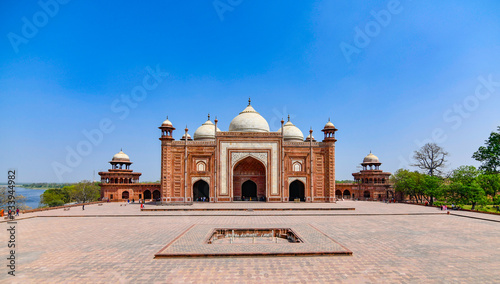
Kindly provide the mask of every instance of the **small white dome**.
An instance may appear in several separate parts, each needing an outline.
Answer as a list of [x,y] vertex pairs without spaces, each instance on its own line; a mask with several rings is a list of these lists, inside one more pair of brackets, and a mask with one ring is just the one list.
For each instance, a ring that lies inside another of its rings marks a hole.
[[315,140],[314,135],[313,137],[311,132],[306,138],[306,142],[307,141],[311,140],[312,137],[313,142]]
[[229,131],[236,132],[269,132],[270,130],[269,126],[267,122],[250,104],[237,116],[232,120],[229,126]]
[[120,162],[118,161],[125,162],[129,162],[130,160],[129,156],[126,154],[121,150],[121,151],[114,155],[112,159],[112,161],[115,161]]
[[[186,139],[191,140],[191,136],[188,132],[187,137],[188,138]],[[184,134],[181,139],[181,140],[185,140],[185,136],[187,135]]]
[[363,163],[380,163],[379,160],[379,158],[370,152],[363,160]]
[[162,127],[165,127],[170,126],[171,128],[172,124],[168,119],[168,115],[167,118],[162,124]]
[[[303,142],[304,138],[303,134],[300,129],[293,124],[289,119],[288,122],[284,124],[283,129],[283,136],[285,141],[296,142]],[[281,133],[281,128],[277,131]]]
[[[194,136],[194,140],[202,140],[200,141],[207,140],[211,140],[215,139],[215,125],[209,120],[208,120],[203,124],[195,131]],[[218,127],[217,129],[218,133],[220,130]]]
[[330,121],[330,118],[327,123],[326,123],[324,128],[334,128],[334,124]]

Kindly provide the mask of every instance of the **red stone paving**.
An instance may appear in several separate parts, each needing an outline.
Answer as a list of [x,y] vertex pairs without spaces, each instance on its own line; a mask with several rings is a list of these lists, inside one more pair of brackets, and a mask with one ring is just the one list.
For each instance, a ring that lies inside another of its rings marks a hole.
[[[332,282],[351,283],[500,283],[500,218],[494,215],[465,212],[457,212],[447,215],[435,208],[411,205],[345,201],[335,204],[318,206],[342,206],[355,207],[354,211],[325,211],[298,211],[244,212],[225,217],[225,212],[207,212],[205,216],[197,212],[141,212],[137,205],[122,206],[111,204],[86,206],[85,211],[75,208],[68,211],[54,210],[25,215],[20,217],[43,216],[18,221],[17,234],[17,276],[13,278],[7,275],[7,268],[3,265],[0,281],[6,283],[110,283],[260,283],[264,282],[287,283],[328,283]],[[269,226],[274,227],[313,226],[353,252],[352,256],[240,257],[153,259],[155,254],[193,225],[209,226]],[[2,255],[7,256],[7,233],[2,233],[0,239]],[[1,223],[1,232],[6,232],[7,224]],[[228,204],[228,208],[247,205],[241,204]],[[315,204],[300,204],[309,207]],[[318,213],[314,216],[305,214]]]
[[339,244],[332,238],[313,226],[304,224],[295,224],[288,227],[303,241],[300,243],[272,243],[256,244],[252,243],[234,244],[208,244],[206,241],[214,229],[227,228],[267,228],[262,226],[234,225],[229,226],[205,225],[196,225],[189,228],[176,239],[156,254],[155,257],[181,257],[224,256],[286,256],[309,255],[351,255],[352,252]]

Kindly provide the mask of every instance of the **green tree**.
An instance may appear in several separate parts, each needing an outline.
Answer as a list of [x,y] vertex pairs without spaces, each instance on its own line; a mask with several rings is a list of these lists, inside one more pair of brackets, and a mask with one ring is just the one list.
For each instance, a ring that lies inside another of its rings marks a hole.
[[70,194],[74,188],[74,186],[66,186],[62,188],[54,188],[46,190],[41,196],[40,204],[46,205],[50,207],[59,206],[63,205],[72,201],[70,195]]
[[442,195],[442,186],[443,182],[442,178],[434,176],[427,175],[423,175],[421,181],[421,186],[423,195],[426,196],[431,206],[432,205],[434,204],[434,199],[436,198],[440,198]]
[[390,178],[391,182],[394,184],[394,188],[396,192],[401,192],[405,195],[410,196],[410,199],[414,199],[418,202],[422,200],[419,199],[419,192],[420,190],[417,176],[420,174],[417,172],[412,172],[406,169],[398,169]]
[[420,173],[416,171],[410,171],[406,169],[398,169],[391,177],[391,181],[394,185],[395,190],[409,196],[412,200],[414,199],[418,202],[422,203],[424,200],[428,201],[431,205],[434,203],[434,199],[442,196],[442,186],[443,180],[439,177]]
[[478,182],[478,176],[480,175],[480,171],[473,166],[461,166],[452,172],[450,179],[451,183],[447,188],[447,198],[451,201],[460,204],[471,204],[473,211],[478,203],[482,205],[486,204],[485,191],[481,187]]
[[76,184],[75,184],[73,189],[70,193],[71,198],[79,202],[84,203],[94,201],[98,201],[100,197],[100,189],[99,184],[88,181],[82,181]]
[[456,169],[452,171],[450,178],[451,182],[459,182],[465,185],[470,185],[476,180],[480,173],[478,169],[473,166],[461,166]]
[[498,192],[500,192],[500,174],[480,174],[477,178],[477,182],[485,192],[485,193],[493,198],[497,195]]
[[482,162],[480,169],[487,173],[500,173],[500,125],[497,130],[499,132],[492,132],[489,137],[485,142],[486,146],[482,146],[473,154],[472,158],[478,161]]
[[457,204],[472,204],[472,210],[474,210],[477,204],[484,205],[486,204],[486,200],[484,190],[480,187],[476,181],[474,181],[470,184],[464,184],[460,182],[453,182],[446,187],[446,193],[448,201],[453,202]]

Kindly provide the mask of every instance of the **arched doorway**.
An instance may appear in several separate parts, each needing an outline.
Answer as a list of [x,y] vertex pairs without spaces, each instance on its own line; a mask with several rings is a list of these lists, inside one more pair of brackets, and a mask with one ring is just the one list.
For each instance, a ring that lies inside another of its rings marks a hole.
[[365,199],[369,199],[370,197],[370,192],[368,191],[364,191],[364,197]]
[[298,180],[294,180],[289,186],[289,201],[295,201],[295,199],[300,199],[300,201],[305,201],[305,188],[304,184],[300,181]]
[[202,201],[209,202],[210,196],[209,191],[209,187],[208,183],[202,180],[199,180],[193,184],[193,201]]
[[150,190],[146,190],[145,192],[144,190],[144,199],[149,199],[147,200],[151,199],[151,192]]
[[251,180],[248,180],[243,183],[241,188],[242,194],[242,200],[258,201],[257,200],[257,184]]
[[245,199],[255,201],[259,200],[264,201],[266,200],[266,169],[263,163],[252,157],[247,157],[236,164],[233,170],[233,200],[238,201]]
[[129,199],[129,192],[127,191],[123,191],[122,194],[122,199]]
[[351,194],[349,190],[344,190],[343,194],[344,198],[349,199],[351,198]]
[[335,194],[337,199],[342,199],[342,191],[340,190],[336,190]]
[[153,198],[155,201],[159,201],[159,200],[161,197],[160,191],[159,190],[155,190],[154,192],[153,190]]

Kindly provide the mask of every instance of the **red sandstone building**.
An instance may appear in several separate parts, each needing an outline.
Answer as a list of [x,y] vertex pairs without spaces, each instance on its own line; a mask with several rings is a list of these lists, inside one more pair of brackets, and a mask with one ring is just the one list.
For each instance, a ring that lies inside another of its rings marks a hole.
[[139,183],[139,178],[141,173],[134,172],[130,168],[131,163],[129,156],[122,151],[118,152],[120,153],[115,154],[110,162],[112,168],[105,172],[99,172],[101,179],[101,194],[102,200],[138,200],[142,199],[147,200],[153,200],[160,199],[161,194],[160,191],[160,185],[156,183]]
[[357,182],[352,184],[341,184],[336,191],[335,178],[335,126],[329,120],[322,130],[324,137],[321,142],[317,142],[309,130],[309,135],[305,140],[302,132],[290,120],[281,122],[282,126],[277,132],[271,132],[267,122],[251,105],[249,100],[248,106],[230,122],[228,131],[221,131],[217,126],[217,118],[213,123],[210,118],[195,131],[192,140],[187,128],[181,140],[176,141],[172,135],[175,128],[167,118],[159,128],[161,132],[161,183],[138,184],[140,173],[134,173],[129,168],[131,163],[129,157],[122,152],[116,154],[111,162],[112,168],[106,172],[100,172],[102,196],[104,200],[150,199],[160,200],[164,203],[189,203],[195,201],[220,202],[253,201],[282,202],[298,201],[311,202],[335,202],[338,197],[381,199],[383,191],[387,196],[390,187],[387,182],[389,174],[379,170],[380,163],[376,160],[364,161],[364,171],[353,174]]
[[379,158],[370,152],[363,160],[361,164],[362,168],[360,172],[352,174],[354,178],[354,183],[340,183],[336,184],[336,195],[337,199],[377,200],[389,200],[393,199],[400,200],[401,197],[395,195],[392,185],[389,180],[391,173],[380,170],[380,165],[382,164],[379,160]]

